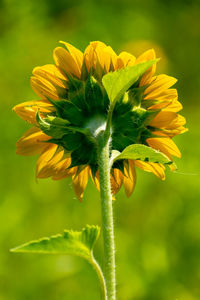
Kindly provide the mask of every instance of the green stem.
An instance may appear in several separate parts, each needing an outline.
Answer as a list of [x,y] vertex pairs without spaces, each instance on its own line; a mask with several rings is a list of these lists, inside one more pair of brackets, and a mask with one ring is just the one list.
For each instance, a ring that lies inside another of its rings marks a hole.
[[106,281],[105,283],[105,281],[103,273],[98,263],[92,255],[92,261],[90,261],[91,264],[95,270],[99,279],[100,285],[101,295],[101,299],[103,300],[107,300]]
[[101,133],[99,136],[98,155],[99,172],[100,186],[100,190],[102,209],[102,222],[104,242],[105,271],[105,275],[107,291],[108,300],[116,300],[116,288],[115,267],[115,254],[114,233],[113,216],[112,199],[110,179],[110,171],[109,158],[110,150],[109,152],[110,143],[110,139],[106,135]]

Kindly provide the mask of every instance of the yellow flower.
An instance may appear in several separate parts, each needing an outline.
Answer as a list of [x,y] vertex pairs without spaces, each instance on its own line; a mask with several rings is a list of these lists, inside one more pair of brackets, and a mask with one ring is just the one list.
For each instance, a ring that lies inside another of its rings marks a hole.
[[[24,155],[30,155],[39,154],[36,170],[36,178],[43,178],[51,177],[54,181],[72,176],[74,188],[77,197],[81,200],[90,175],[99,190],[99,179],[96,155],[96,150],[91,139],[85,137],[84,132],[89,129],[94,136],[99,128],[105,125],[109,102],[106,92],[102,84],[102,77],[107,73],[151,60],[156,58],[154,50],[150,49],[137,58],[126,52],[122,52],[118,55],[108,46],[101,42],[91,42],[84,53],[67,43],[61,42],[64,47],[57,47],[52,54],[56,65],[47,65],[35,68],[31,80],[31,85],[33,89],[40,98],[40,100],[25,102],[14,107],[14,111],[23,119],[33,125],[20,139],[17,143],[17,154]],[[171,138],[188,130],[184,128],[185,118],[177,113],[183,108],[178,99],[177,90],[171,87],[176,83],[176,79],[166,75],[155,75],[156,63],[143,74],[129,93],[128,100],[121,99],[113,111],[112,126],[112,149],[121,151],[130,144],[139,143],[147,145],[162,152],[172,160],[173,156],[181,157],[181,153]],[[126,195],[130,196],[134,189],[136,181],[136,167],[152,173],[161,179],[165,180],[165,166],[159,163],[152,163],[139,160],[124,160],[120,163],[114,164],[111,171],[111,181],[112,193],[116,194],[124,183]],[[52,122],[51,132],[47,127],[46,119]],[[63,126],[74,130],[63,133]]]

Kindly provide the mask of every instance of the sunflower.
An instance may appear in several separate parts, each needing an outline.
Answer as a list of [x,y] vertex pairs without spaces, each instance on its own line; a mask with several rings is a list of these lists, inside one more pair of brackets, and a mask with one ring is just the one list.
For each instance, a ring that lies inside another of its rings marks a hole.
[[[13,109],[19,116],[33,126],[17,141],[17,154],[26,156],[35,154],[39,155],[36,167],[36,178],[43,178],[50,177],[54,180],[60,180],[71,176],[76,195],[81,201],[90,175],[99,190],[99,177],[96,148],[93,140],[99,129],[105,127],[109,103],[108,96],[102,84],[102,78],[105,74],[150,60],[154,60],[156,56],[153,49],[148,50],[137,58],[126,52],[122,52],[118,55],[108,46],[101,42],[96,41],[90,43],[83,53],[68,43],[62,42],[62,46],[54,49],[53,56],[55,63],[34,68],[31,83],[32,88],[41,100],[30,101],[17,105]],[[185,118],[177,113],[183,108],[178,99],[177,90],[171,87],[176,83],[176,79],[166,75],[155,75],[156,67],[156,61],[120,99],[115,106],[112,117],[112,137],[111,150],[121,151],[131,144],[143,144],[160,151],[172,160],[174,156],[181,158],[181,153],[171,138],[186,131],[185,125]],[[165,180],[165,166],[160,163],[152,163],[139,160],[133,160],[123,159],[113,164],[110,175],[112,194],[116,194],[124,183],[126,195],[131,196],[136,183],[136,168],[152,173],[161,179]]]

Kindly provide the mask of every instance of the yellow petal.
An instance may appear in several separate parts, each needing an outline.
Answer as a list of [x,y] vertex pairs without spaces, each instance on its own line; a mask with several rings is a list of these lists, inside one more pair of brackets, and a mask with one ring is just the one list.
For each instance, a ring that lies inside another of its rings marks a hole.
[[172,130],[182,126],[185,125],[186,121],[186,120],[182,115],[178,114],[177,114],[176,118],[167,126],[166,125],[166,129]]
[[95,42],[91,42],[89,46],[85,49],[84,56],[84,58],[88,71],[92,68],[97,69],[98,65],[99,65],[101,69],[107,71],[105,72],[109,72],[111,64],[111,63],[115,66],[117,58],[117,56],[116,54],[110,46],[106,46],[104,43],[97,41],[93,41]]
[[181,126],[179,127],[178,127],[174,129],[164,129],[163,132],[168,136],[172,138],[177,135],[181,134],[188,131],[188,128],[186,128],[182,126]]
[[80,73],[81,71],[81,70],[83,62],[83,53],[81,51],[70,44],[62,41],[59,42],[63,44],[64,44],[71,55],[76,63],[79,70]]
[[[86,49],[85,48],[84,54],[84,58],[88,71],[89,71],[91,67],[96,68],[97,61],[98,59],[101,66],[103,70],[104,66],[104,60],[102,60],[102,54],[103,50],[107,47],[104,43],[97,41],[93,41],[95,42],[90,42],[90,43]],[[106,59],[110,56],[108,55],[107,54],[107,58],[104,59]]]
[[187,122],[186,121],[184,117],[174,112],[168,111],[160,111],[156,116],[151,122],[150,124],[151,126],[159,128],[174,129],[183,125]]
[[43,142],[50,139],[50,137],[45,134],[39,129],[36,127],[34,127],[30,129],[18,140],[16,145],[17,147],[16,153],[20,155],[22,155],[26,156],[38,154],[42,152],[42,151],[48,144]]
[[128,171],[126,167],[124,169],[124,174],[123,181],[125,190],[127,197],[130,197],[134,190],[136,182],[136,173],[134,161],[129,160],[129,162]]
[[172,122],[177,116],[177,114],[173,112],[170,112],[163,111],[159,112],[151,122],[150,125],[154,127],[163,128],[164,128]]
[[66,80],[67,82],[67,77],[63,75],[58,67],[52,64],[48,64],[43,66],[37,67],[35,67],[32,72],[34,76],[42,77],[48,79],[49,81],[62,87],[65,88],[67,85]]
[[[148,110],[154,110],[158,109],[161,110],[162,109],[163,110],[170,105],[171,102],[169,101],[164,101],[162,102],[161,102],[157,104],[153,105],[149,107],[148,106]],[[146,103],[147,105],[148,103],[148,99]]]
[[56,64],[64,73],[68,73],[77,76],[79,79],[81,75],[81,71],[79,66],[77,62],[73,56],[68,51],[61,47],[54,48],[53,57]]
[[152,60],[156,58],[155,52],[154,49],[150,49],[148,50],[143,53],[136,59],[135,64],[136,64],[148,61],[148,60]]
[[87,185],[89,177],[89,167],[85,167],[78,175],[75,174],[72,179],[73,179],[73,184],[74,190],[79,200],[82,201],[83,197],[84,191]]
[[181,103],[177,100],[174,100],[170,102],[169,103],[163,110],[164,111],[178,112],[178,111],[182,110],[183,107]]
[[100,187],[99,176],[99,171],[97,171],[94,178],[92,175],[92,172],[91,175],[92,180],[96,187],[98,191],[100,191]]
[[[61,160],[62,159],[64,154],[64,150],[57,147],[59,146],[55,145],[53,146],[55,146],[53,150],[51,149],[48,151],[48,150],[45,152],[50,152],[51,153],[46,153],[46,157],[45,154],[42,159],[40,155],[40,162],[38,162],[36,172],[36,177],[39,178],[47,178],[56,175],[57,169],[57,165]],[[54,150],[57,149],[57,151]],[[48,158],[51,157],[50,159]]]
[[54,106],[51,104],[43,100],[39,100],[41,101],[30,101],[26,102],[16,105],[13,109],[21,118],[29,123],[33,124],[37,124],[36,119],[36,115],[37,111],[39,111],[42,117],[44,115],[41,113],[49,113],[55,110]]
[[116,65],[115,64],[115,69],[119,69],[124,68],[129,66],[133,66],[135,63],[136,58],[132,55],[130,53],[123,51],[125,52],[121,52],[117,58]]
[[110,46],[106,46],[103,51],[101,58],[101,63],[104,64],[105,69],[108,73],[109,72],[111,64],[111,62],[114,67],[116,65],[117,57],[116,53],[114,51]]
[[144,93],[145,95],[148,94],[149,99],[157,99],[157,98],[161,93],[169,88],[174,85],[177,81],[175,78],[164,74],[163,74],[153,77],[152,78],[149,86],[146,88]]
[[68,157],[63,159],[58,163],[57,162],[56,168],[55,175],[53,175],[52,179],[54,180],[58,180],[66,178],[70,176],[72,176],[76,173],[77,169],[77,167],[69,168],[69,167],[71,163],[71,159],[72,158]]
[[147,172],[151,172],[152,173],[162,180],[165,180],[165,168],[162,164],[154,163],[149,163],[137,160],[135,162],[135,166],[136,166],[143,170]]
[[146,141],[150,147],[160,151],[166,155],[171,159],[172,159],[172,156],[181,157],[181,154],[178,148],[172,139],[171,139],[166,135],[159,132],[154,132],[154,134],[162,136],[159,138],[148,138]]
[[54,65],[49,64],[43,66],[34,68],[33,71],[33,77],[31,77],[31,85],[33,89],[40,97],[44,98],[48,97],[53,99],[56,100],[65,96],[66,95],[67,81],[66,77],[64,77],[58,68]]
[[147,94],[144,99],[147,100],[153,100],[166,101],[177,100],[178,96],[177,91],[176,89],[165,89],[167,90],[162,91],[153,98],[152,96],[154,96],[153,93]]
[[54,100],[59,100],[60,98],[59,93],[56,87],[47,80],[43,78],[40,78],[32,76],[30,80],[31,86],[32,88],[38,96],[44,99],[45,99],[48,97]]
[[[150,83],[151,80],[156,70],[156,63],[148,69],[143,76],[140,81],[139,86],[144,86]],[[154,49],[149,49],[137,58],[135,64],[136,64],[148,61],[148,60],[152,60],[156,59],[156,55]]]
[[123,175],[120,170],[116,169],[113,169],[113,174],[111,174],[110,179],[111,185],[111,189],[112,195],[113,195],[117,194],[121,187],[123,182]]
[[[162,109],[162,111],[166,111],[177,112],[179,111],[183,108],[182,105],[179,101],[175,99],[176,100],[163,100],[165,101],[160,100],[158,101],[162,101],[160,103],[153,105],[148,108],[149,110],[154,109]],[[148,104],[148,99],[147,102]],[[157,98],[156,100],[158,100]]]
[[54,144],[50,144],[48,145],[47,145],[45,149],[43,151],[38,159],[36,167],[36,178],[40,172],[48,163],[52,158],[54,155],[58,147],[58,145]]

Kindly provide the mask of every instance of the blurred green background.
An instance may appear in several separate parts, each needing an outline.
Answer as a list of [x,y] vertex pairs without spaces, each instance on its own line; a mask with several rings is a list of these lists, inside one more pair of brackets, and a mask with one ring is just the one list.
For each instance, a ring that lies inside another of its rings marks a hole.
[[[88,185],[83,203],[79,203],[73,192],[71,179],[55,182],[47,179],[36,182],[34,175],[36,157],[20,157],[15,154],[15,143],[29,126],[12,112],[12,107],[21,102],[38,99],[31,89],[29,81],[33,67],[53,62],[52,52],[60,40],[64,40],[83,50],[91,40],[99,40],[111,45],[115,51],[127,50],[137,55],[146,49],[154,47],[161,58],[159,71],[175,76],[179,79],[177,86],[189,129],[187,133],[175,139],[182,153],[182,159],[177,161],[179,169],[176,173],[167,172],[167,180],[163,182],[147,173],[138,170],[138,180],[135,192],[129,200],[121,190],[114,205],[116,234],[117,284],[118,300],[200,300],[200,169],[199,160],[200,148],[199,119],[200,80],[199,73],[200,21],[200,2],[196,0],[170,0],[166,1],[154,0],[101,0],[96,1],[66,0],[0,0],[0,69],[1,109],[0,126],[1,130],[0,183],[0,300],[71,300],[80,299],[93,300],[100,299],[97,279],[93,270],[82,259],[60,256],[25,255],[9,253],[9,249],[30,240],[58,233],[66,229],[80,229],[86,224],[101,224],[99,195],[92,183]],[[96,256],[102,263],[102,241],[100,238],[95,249]]]

